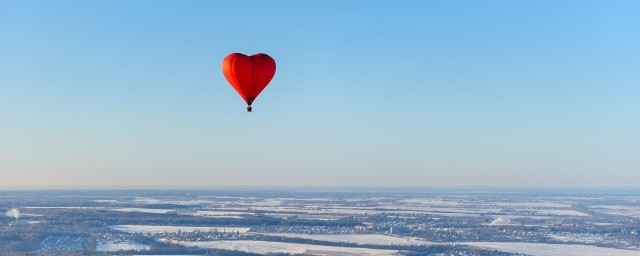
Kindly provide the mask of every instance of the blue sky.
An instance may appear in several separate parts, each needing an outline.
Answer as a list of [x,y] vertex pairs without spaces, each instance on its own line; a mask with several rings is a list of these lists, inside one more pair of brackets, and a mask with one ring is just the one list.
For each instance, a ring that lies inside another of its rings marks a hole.
[[[0,188],[52,187],[59,188],[139,187],[277,187],[374,186],[397,187],[472,186],[491,187],[520,186],[582,186],[639,187],[640,171],[640,2],[636,1],[0,1]],[[270,54],[277,62],[276,76],[254,104],[254,112],[246,114],[244,103],[221,74],[221,60],[231,52]]]

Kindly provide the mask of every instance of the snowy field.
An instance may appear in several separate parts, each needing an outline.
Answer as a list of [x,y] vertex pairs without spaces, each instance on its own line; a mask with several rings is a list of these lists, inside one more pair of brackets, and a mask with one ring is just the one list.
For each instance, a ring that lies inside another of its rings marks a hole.
[[640,218],[640,206],[628,206],[612,205],[608,205],[606,206],[598,206],[597,205],[596,210],[604,213],[615,215],[627,216],[629,217]]
[[175,210],[169,209],[161,209],[139,208],[118,208],[96,207],[90,207],[68,206],[53,206],[43,207],[31,206],[29,207],[22,207],[25,209],[34,209],[38,210],[55,209],[79,210],[104,210],[124,212],[133,212],[156,213],[163,213],[175,212]]
[[115,252],[123,250],[134,250],[136,251],[147,250],[151,249],[149,245],[142,244],[134,242],[119,242],[117,243],[101,243],[97,244],[96,249],[97,251],[104,252]]
[[103,207],[90,207],[72,206],[26,206],[28,207],[23,207],[21,208],[28,209],[79,209],[83,210],[92,209],[106,209]]
[[554,210],[538,209],[534,209],[536,210],[531,210],[534,211],[540,215],[547,215],[566,216],[584,217],[591,216],[585,213],[573,210]]
[[204,210],[202,211],[197,211],[194,213],[190,213],[190,215],[195,216],[207,217],[214,218],[237,218],[235,219],[245,218],[241,215],[255,215],[255,213],[248,212],[228,211],[212,211]]
[[548,235],[548,237],[557,241],[568,243],[575,243],[590,244],[601,243],[608,244],[629,245],[629,243],[618,239],[612,234],[602,234],[582,233],[578,233],[564,232],[562,233],[552,234]]
[[137,225],[113,225],[108,227],[111,229],[128,233],[161,233],[168,232],[166,233],[184,232],[193,232],[197,231],[206,232],[235,233],[237,232],[244,233],[248,232],[250,228],[240,227],[198,227],[176,226],[159,226]]
[[476,217],[482,214],[496,213],[500,211],[499,209],[466,209],[458,208],[438,207],[416,206],[412,207],[391,205],[385,205],[374,208],[348,207],[331,207],[319,208],[297,207],[268,207],[262,206],[249,208],[249,210],[260,211],[264,211],[274,213],[305,214],[310,215],[331,215],[354,216],[378,215],[383,214],[401,214],[408,215],[423,214],[460,217]]
[[385,235],[375,234],[346,235],[315,235],[303,234],[281,233],[260,233],[260,234],[272,236],[279,236],[293,238],[298,238],[332,242],[344,242],[365,245],[421,245],[434,244],[428,241],[411,237],[398,237]]
[[175,210],[167,209],[158,209],[140,208],[113,208],[108,210],[123,212],[135,212],[150,213],[154,213],[163,214],[175,212]]
[[547,208],[567,208],[572,206],[569,204],[564,204],[552,202],[498,202],[493,205],[499,206],[510,207],[522,208],[521,207]]
[[135,203],[144,204],[165,204],[186,205],[202,205],[214,203],[213,201],[207,200],[172,200],[159,198],[139,197],[138,197],[131,201],[131,202]]
[[455,199],[447,198],[411,198],[409,199],[405,199],[401,200],[401,202],[411,204],[433,205],[434,206],[457,206],[461,205],[461,203],[454,200]]
[[461,244],[463,244],[507,252],[525,254],[535,256],[640,256],[640,251],[608,248],[586,245],[554,244],[530,243],[502,242],[466,242]]
[[236,250],[253,253],[265,254],[270,253],[283,253],[300,254],[304,253],[308,255],[333,255],[337,256],[356,255],[396,255],[397,251],[376,249],[344,247],[328,246],[292,243],[261,241],[235,240],[228,240],[226,241],[187,242],[176,242],[182,245],[195,247],[217,249]]

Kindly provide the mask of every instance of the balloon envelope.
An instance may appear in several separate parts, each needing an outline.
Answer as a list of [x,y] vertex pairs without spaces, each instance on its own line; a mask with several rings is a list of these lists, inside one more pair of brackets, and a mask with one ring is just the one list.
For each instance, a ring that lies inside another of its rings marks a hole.
[[269,83],[272,79],[275,73],[276,67],[275,61],[268,55],[261,53],[249,56],[239,53],[232,53],[223,59],[222,67],[223,73],[226,79],[245,101],[249,107],[261,92]]

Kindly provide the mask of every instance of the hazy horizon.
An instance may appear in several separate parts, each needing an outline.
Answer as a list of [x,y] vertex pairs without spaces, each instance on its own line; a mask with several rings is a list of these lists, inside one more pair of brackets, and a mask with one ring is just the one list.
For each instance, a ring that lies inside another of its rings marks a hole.
[[[348,187],[481,187],[640,188],[640,22],[638,1],[489,1],[485,2],[417,1],[389,2],[347,1],[285,1],[271,2],[249,1],[0,1],[0,189],[58,188],[63,189],[85,188]],[[269,54],[277,62],[276,76],[254,103],[252,113],[245,113],[245,104],[221,74],[221,60],[232,52]]]

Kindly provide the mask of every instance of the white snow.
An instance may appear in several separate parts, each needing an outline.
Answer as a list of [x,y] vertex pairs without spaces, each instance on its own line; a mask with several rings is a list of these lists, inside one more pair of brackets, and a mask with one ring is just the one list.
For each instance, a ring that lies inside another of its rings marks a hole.
[[118,203],[118,200],[108,199],[102,199],[98,200],[91,200],[92,202],[101,203],[107,203],[111,204],[114,203]]
[[164,214],[172,212],[175,212],[175,210],[167,209],[159,209],[141,208],[112,208],[114,209],[109,209],[113,211],[126,212],[134,212],[153,213]]
[[619,239],[614,236],[616,235],[609,233],[602,234],[592,233],[582,233],[562,232],[558,232],[560,233],[549,234],[548,237],[558,241],[571,243],[594,244],[598,243],[603,244],[614,244],[612,243],[620,244],[624,244],[628,245],[628,243]]
[[407,199],[401,200],[402,202],[407,203],[421,204],[426,205],[447,206],[457,206],[461,205],[461,203],[454,201],[451,200],[453,199],[443,198],[410,198],[412,199]]
[[466,242],[461,244],[463,244],[513,253],[517,253],[538,256],[608,256],[640,256],[640,251],[609,248],[586,245],[558,244],[528,243],[506,242]]
[[250,228],[242,227],[199,227],[177,226],[160,226],[138,225],[113,225],[108,228],[128,233],[163,233],[165,232],[172,233],[180,231],[181,232],[193,232],[197,231],[206,232],[234,233],[238,232],[243,233],[248,232]]
[[470,209],[443,207],[417,206],[410,207],[408,206],[384,205],[374,208],[366,207],[315,207],[311,206],[303,207],[293,207],[289,206],[285,207],[275,207],[255,206],[248,209],[251,210],[267,211],[273,213],[307,214],[310,215],[368,215],[391,214],[396,215],[401,214],[406,215],[425,214],[445,216],[457,216],[461,217],[474,216],[478,216],[481,214],[496,213],[500,211],[499,209]]
[[120,242],[114,243],[116,242],[112,243],[101,243],[97,244],[96,249],[97,251],[108,252],[113,252],[123,250],[133,250],[137,251],[144,250],[149,250],[151,246],[134,242]]
[[221,249],[232,250],[237,250],[246,252],[263,254],[270,253],[283,253],[317,255],[395,255],[398,251],[390,250],[373,249],[365,248],[343,247],[303,244],[279,242],[260,241],[240,240],[223,240],[221,241],[191,242],[176,242],[182,245],[189,246],[195,246],[203,248]]
[[479,214],[486,214],[497,213],[501,211],[501,209],[478,208],[470,207],[445,207],[423,206],[416,206],[394,205],[381,205],[376,208],[386,209],[385,213],[403,213],[422,214],[426,214],[448,216],[479,216]]
[[344,217],[345,216],[329,215],[310,215],[305,214],[301,215],[297,215],[298,220],[299,219],[318,220],[326,220],[324,221],[338,220]]
[[631,206],[611,205],[606,205],[602,206],[597,206],[598,210],[608,214],[618,215],[630,217],[640,218],[640,206]]
[[590,216],[590,215],[585,213],[573,210],[556,210],[540,209],[536,209],[532,211],[534,211],[538,214],[543,215],[548,215],[567,216],[574,216],[583,217]]
[[29,206],[23,208],[30,209],[104,209],[104,207],[89,207],[71,206],[46,206],[48,207],[40,206]]
[[411,237],[399,237],[379,234],[375,234],[331,235],[316,235],[304,234],[282,233],[260,233],[260,234],[272,236],[279,236],[293,238],[298,238],[332,242],[344,242],[365,245],[419,245],[432,244],[431,242],[417,238]]
[[194,216],[215,217],[242,217],[239,215],[254,215],[256,214],[251,212],[231,211],[211,211],[205,210],[203,211],[197,211],[194,213],[190,215]]
[[21,213],[20,216],[31,217],[42,217],[45,215],[39,214],[23,213]]
[[571,205],[552,202],[498,202],[494,204],[498,206],[517,207],[528,207],[547,208],[566,208],[571,207]]
[[135,203],[148,204],[166,204],[187,205],[194,205],[209,204],[214,202],[207,200],[172,200],[157,198],[141,197],[137,197],[131,201]]

